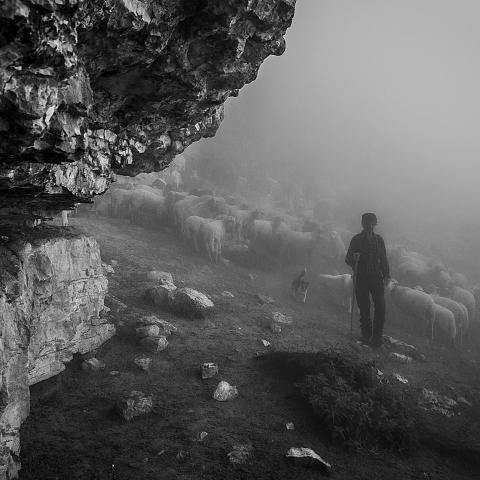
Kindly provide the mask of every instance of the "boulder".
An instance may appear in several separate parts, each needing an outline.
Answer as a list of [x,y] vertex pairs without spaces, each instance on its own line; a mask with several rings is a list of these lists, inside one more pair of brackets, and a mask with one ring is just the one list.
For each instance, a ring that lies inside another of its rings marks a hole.
[[162,271],[158,271],[154,270],[153,271],[149,271],[146,276],[148,280],[157,282],[162,285],[174,285],[173,277],[171,273]]
[[213,377],[218,374],[218,365],[215,363],[203,363],[201,366],[201,375],[202,379],[208,379]]
[[0,317],[2,324],[0,347],[2,358],[0,369],[2,406],[0,413],[0,472],[6,473],[2,468],[8,466],[8,478],[14,478],[19,465],[20,427],[29,413],[29,386],[53,377],[65,369],[65,363],[70,361],[76,353],[84,354],[97,348],[115,333],[115,327],[110,324],[94,325],[104,307],[104,301],[107,290],[107,282],[102,265],[99,246],[95,239],[76,232],[72,229],[68,232],[63,228],[47,227],[24,232],[2,225],[2,232],[8,239],[7,243],[0,242]]
[[168,347],[168,342],[165,336],[160,336],[156,337],[147,337],[143,338],[140,342],[143,348],[147,351],[152,353],[156,353],[164,350]]
[[395,352],[391,352],[389,355],[389,357],[393,360],[403,363],[409,363],[413,361],[412,357],[406,356],[406,355]]
[[293,321],[292,317],[284,314],[280,312],[272,312],[272,318],[273,322],[278,323],[276,324],[290,325],[294,322]]
[[327,462],[320,456],[316,452],[309,448],[301,447],[292,447],[287,451],[286,456],[287,459],[297,464],[305,466],[312,467],[316,468],[328,474],[331,470],[331,465]]
[[174,296],[177,289],[176,285],[165,284],[149,288],[146,292],[147,297],[157,306],[164,308],[168,308],[173,304],[174,300]]
[[137,365],[141,370],[148,371],[150,368],[152,362],[151,358],[140,355],[141,356],[137,356],[134,360],[135,365]]
[[226,401],[234,399],[238,396],[238,391],[236,386],[231,386],[227,381],[221,381],[217,386],[216,390],[213,394],[213,398],[218,401]]
[[153,315],[148,315],[150,316],[145,316],[138,320],[137,325],[140,326],[149,326],[153,325],[158,327],[162,335],[169,336],[173,333],[175,333],[178,331],[177,327],[170,323]]
[[160,334],[160,328],[156,325],[145,325],[147,326],[142,326],[138,327],[135,329],[136,333],[139,338],[152,337],[158,337]]
[[204,294],[193,289],[185,287],[176,290],[174,295],[173,304],[173,308],[178,312],[193,317],[204,317],[207,313],[213,309],[214,305],[212,301]]
[[272,304],[275,302],[273,298],[262,294],[257,293],[255,296],[256,299],[262,304]]
[[82,364],[82,369],[86,371],[96,371],[103,370],[107,367],[106,366],[104,362],[97,359],[97,358],[94,357],[84,361]]
[[138,416],[150,413],[153,407],[153,396],[144,394],[143,392],[133,390],[130,393],[119,398],[116,403],[115,408],[118,414],[123,418],[128,421]]

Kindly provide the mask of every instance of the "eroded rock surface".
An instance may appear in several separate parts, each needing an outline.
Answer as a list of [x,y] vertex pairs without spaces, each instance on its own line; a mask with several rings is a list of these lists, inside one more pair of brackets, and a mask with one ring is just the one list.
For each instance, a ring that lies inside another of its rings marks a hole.
[[107,285],[102,266],[98,244],[93,238],[71,232],[66,239],[56,236],[56,229],[45,227],[38,231],[20,232],[6,231],[0,242],[0,311],[1,325],[0,352],[1,395],[0,414],[0,480],[14,478],[18,469],[18,458],[20,446],[19,431],[22,421],[27,417],[29,410],[29,386],[57,374],[65,368],[64,363],[70,360],[75,352],[85,353],[98,347],[115,333],[113,325],[100,320]]
[[284,34],[293,19],[295,0],[82,0],[46,0],[42,2],[7,0],[0,4],[0,208],[23,207],[29,199],[29,209],[65,209],[76,200],[89,198],[105,190],[112,178],[112,170],[129,175],[163,169],[192,142],[214,135],[223,117],[223,104],[228,97],[237,95],[240,88],[255,79],[260,65],[268,55],[281,55],[285,48]]

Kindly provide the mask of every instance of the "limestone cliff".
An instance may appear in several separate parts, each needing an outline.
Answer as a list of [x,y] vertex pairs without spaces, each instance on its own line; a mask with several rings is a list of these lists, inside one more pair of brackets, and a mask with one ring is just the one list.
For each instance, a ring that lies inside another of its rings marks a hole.
[[223,103],[244,85],[254,80],[262,62],[269,55],[281,55],[285,47],[283,36],[293,17],[296,0],[6,0],[0,3],[0,208],[36,210],[66,208],[76,200],[86,199],[105,190],[111,180],[112,170],[131,175],[165,168],[173,157],[192,142],[215,133],[223,117]]
[[20,446],[19,429],[29,410],[29,390],[28,386],[57,374],[64,369],[64,362],[69,361],[76,352],[84,353],[96,348],[113,335],[116,329],[101,318],[107,286],[107,281],[103,271],[98,244],[94,239],[79,234],[69,233],[67,238],[58,237],[54,228],[43,227],[40,231],[30,232],[27,243],[25,233],[4,232],[0,240],[0,316],[1,320],[0,355],[1,402],[0,407],[0,480],[14,478],[18,469],[18,458]]

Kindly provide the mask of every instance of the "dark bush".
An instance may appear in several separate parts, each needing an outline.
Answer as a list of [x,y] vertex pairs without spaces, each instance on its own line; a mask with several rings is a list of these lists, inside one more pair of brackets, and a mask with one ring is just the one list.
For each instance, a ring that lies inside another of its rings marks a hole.
[[376,368],[372,362],[362,362],[344,353],[332,350],[315,354],[316,372],[308,374],[298,384],[303,396],[311,406],[323,429],[328,431],[332,441],[354,448],[385,448],[404,453],[409,452],[416,443],[415,439],[413,415],[409,414],[410,408],[415,408],[414,403],[404,391],[389,384],[380,382],[376,374]]

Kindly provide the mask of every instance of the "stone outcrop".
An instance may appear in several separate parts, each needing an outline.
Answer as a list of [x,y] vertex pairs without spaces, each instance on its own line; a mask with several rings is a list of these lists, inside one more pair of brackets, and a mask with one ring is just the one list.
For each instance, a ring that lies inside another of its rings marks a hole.
[[76,201],[84,201],[105,190],[112,179],[112,170],[129,175],[163,169],[192,142],[214,135],[223,117],[223,104],[228,97],[237,95],[240,88],[255,79],[260,65],[268,55],[281,55],[285,49],[284,33],[291,23],[296,0],[45,0],[41,1],[7,0],[0,3],[0,210],[13,208],[44,211],[65,209]]
[[74,353],[85,353],[98,347],[115,333],[114,327],[101,318],[107,286],[97,242],[93,239],[71,231],[66,238],[56,237],[57,229],[45,227],[25,232],[3,230],[0,242],[0,313],[1,323],[0,354],[1,395],[0,414],[0,480],[14,478],[17,470],[20,445],[19,428],[29,411],[29,386],[57,374],[65,368],[65,362],[69,361]]

